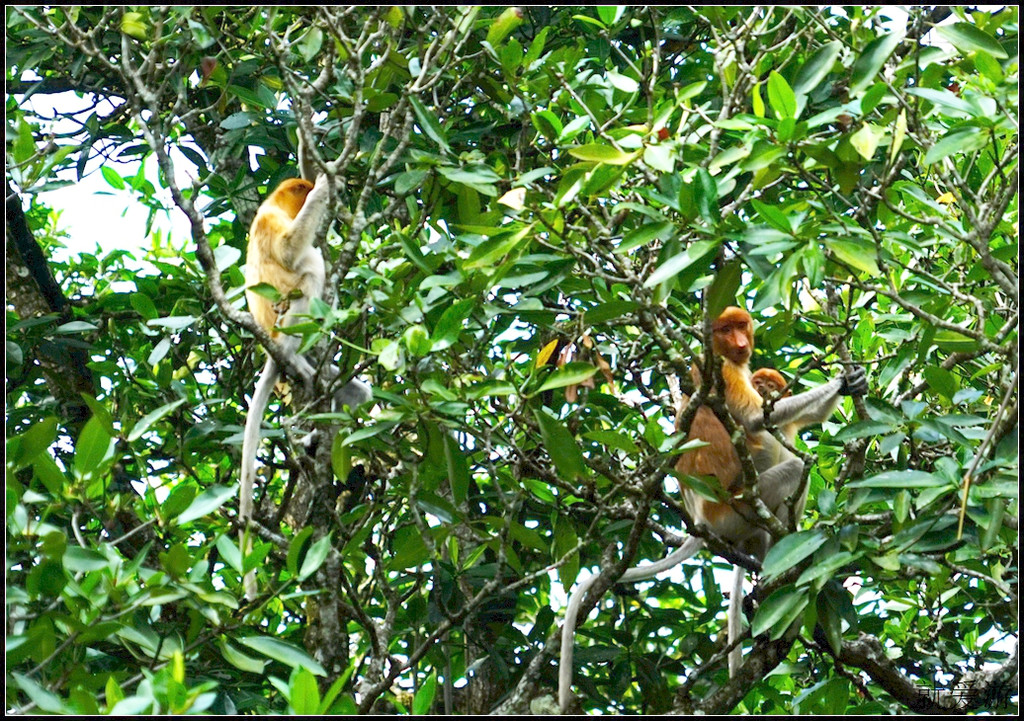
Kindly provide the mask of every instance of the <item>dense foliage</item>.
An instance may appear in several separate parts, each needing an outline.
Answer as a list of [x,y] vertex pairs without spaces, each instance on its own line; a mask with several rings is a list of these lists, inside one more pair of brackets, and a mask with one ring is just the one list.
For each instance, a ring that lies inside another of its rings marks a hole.
[[[853,362],[868,368],[871,391],[798,442],[813,462],[806,516],[756,571],[742,673],[730,682],[724,663],[723,555],[705,553],[657,582],[613,589],[579,627],[575,694],[583,712],[926,713],[957,703],[977,712],[1014,709],[1017,670],[1018,10],[838,8],[13,7],[7,6],[7,485],[6,510],[7,708],[20,712],[538,712],[550,709],[562,604],[578,573],[602,571],[608,587],[629,564],[658,557],[688,531],[671,470],[677,449],[668,376],[689,387],[688,365],[703,349],[708,318],[727,304],[746,306],[759,322],[754,366],[778,367],[798,390],[818,385]],[[242,262],[248,224],[265,189],[294,174],[296,137],[304,137],[332,181],[335,223],[321,245],[329,259],[329,293],[301,329],[310,348],[374,384],[373,406],[334,414],[321,396],[274,402],[265,420],[255,553],[243,559],[234,526],[242,423],[262,353],[244,309]],[[146,228],[98,217],[111,239],[93,252],[60,252],[69,229],[36,193],[100,172],[118,196],[151,210]],[[188,219],[189,236],[158,231],[165,211]],[[262,596],[245,604],[239,578],[255,567]]]

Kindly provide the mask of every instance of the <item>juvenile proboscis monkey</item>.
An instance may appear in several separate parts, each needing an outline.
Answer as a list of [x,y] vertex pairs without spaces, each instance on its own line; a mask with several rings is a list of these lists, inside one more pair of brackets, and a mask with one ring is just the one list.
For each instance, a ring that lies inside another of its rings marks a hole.
[[787,383],[784,377],[777,370],[770,368],[761,368],[753,372],[751,378],[751,382],[754,388],[763,399],[787,397],[791,395],[790,391],[786,390]]
[[[325,266],[322,254],[313,244],[328,207],[328,187],[326,177],[320,174],[314,183],[301,179],[286,179],[261,204],[250,228],[246,265],[246,294],[249,310],[256,320],[289,356],[303,383],[310,388],[315,374],[314,368],[297,353],[301,338],[280,332],[308,313],[311,299],[322,295],[325,281]],[[255,463],[263,414],[282,369],[269,353],[265,365],[254,390],[247,417],[243,437],[239,513],[241,544],[246,555],[252,550],[247,535],[247,526],[253,515],[253,492],[255,477]],[[371,397],[369,387],[353,378],[335,395],[334,406],[347,405],[353,408]],[[250,287],[264,282],[276,288],[283,300],[276,303],[252,291]],[[256,597],[255,573],[248,572],[243,581],[246,596],[250,601]],[[330,365],[326,371],[333,377],[340,372]]]
[[[712,352],[721,358],[726,405],[734,421],[746,431],[747,445],[758,474],[757,493],[766,506],[785,525],[789,524],[790,506],[797,517],[802,514],[807,488],[800,489],[803,478],[803,462],[779,442],[765,427],[763,400],[752,383],[749,362],[754,347],[752,318],[745,310],[729,306],[715,320],[712,326]],[[773,541],[767,530],[747,519],[756,517],[751,506],[737,497],[744,487],[740,459],[722,422],[708,406],[701,406],[693,418],[687,440],[700,439],[709,445],[682,454],[675,465],[682,481],[683,502],[695,523],[704,525],[716,535],[739,550],[762,559]],[[767,421],[771,426],[778,427],[790,442],[799,428],[826,420],[835,411],[840,395],[862,395],[868,390],[864,370],[855,366],[843,376],[797,396],[778,399]],[[580,606],[597,573],[578,584],[569,599],[562,631],[559,677],[559,704],[564,713],[569,704],[572,678],[573,635]],[[704,543],[698,536],[689,536],[678,548],[663,559],[627,570],[618,581],[622,583],[647,580],[695,555]],[[744,568],[736,566],[728,616],[729,642],[734,644],[739,637]],[[715,476],[727,498],[712,502],[686,485],[685,476]],[[729,655],[730,675],[734,674],[741,658],[738,645]],[[799,491],[799,498],[789,501]]]

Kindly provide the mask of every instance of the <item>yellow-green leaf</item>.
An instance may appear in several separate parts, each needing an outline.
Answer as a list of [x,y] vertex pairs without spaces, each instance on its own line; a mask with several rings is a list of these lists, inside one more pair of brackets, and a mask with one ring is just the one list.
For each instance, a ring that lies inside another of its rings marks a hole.
[[610,146],[598,143],[593,143],[569,148],[569,153],[574,157],[584,161],[604,163],[612,165],[627,165],[637,158],[642,151],[627,153]]
[[135,12],[126,12],[123,16],[121,22],[121,31],[126,34],[138,40],[146,40],[148,36],[148,29],[141,13]]
[[864,123],[860,130],[859,130],[850,137],[850,143],[859,154],[866,160],[871,160],[874,156],[876,150],[879,143],[885,135],[884,129],[869,123]]

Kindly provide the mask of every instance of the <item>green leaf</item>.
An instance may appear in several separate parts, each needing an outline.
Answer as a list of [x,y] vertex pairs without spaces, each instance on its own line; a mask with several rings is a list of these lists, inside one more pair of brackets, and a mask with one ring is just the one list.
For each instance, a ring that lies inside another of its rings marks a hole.
[[927,88],[909,88],[907,92],[928,101],[938,108],[955,117],[978,117],[979,108],[947,90],[942,90]]
[[541,110],[531,114],[531,120],[534,126],[540,134],[550,141],[555,141],[561,134],[564,128],[558,116],[549,110]]
[[[332,707],[335,701],[360,663],[360,659],[353,659],[348,668],[338,676],[324,695],[319,715],[338,715],[342,712]],[[356,709],[352,707],[351,711],[354,716]],[[343,700],[352,703],[351,698]]]
[[124,190],[126,185],[122,177],[112,168],[104,164],[100,169],[102,177],[105,179],[108,184],[116,190]]
[[437,687],[437,679],[436,672],[432,672],[417,691],[413,699],[412,710],[412,715],[424,715],[429,713],[435,698]]
[[[388,371],[395,371],[402,365],[403,359],[400,343],[396,340],[385,342],[385,346],[378,351],[378,363]],[[344,442],[347,445],[352,442],[351,436]],[[371,433],[362,437],[368,437],[375,434]],[[355,433],[368,430],[364,428]]]
[[247,111],[240,111],[230,115],[220,123],[221,130],[239,130],[253,126],[257,124],[257,115]]
[[495,197],[497,192],[493,184],[502,181],[501,177],[486,165],[474,164],[475,165],[457,166],[444,165],[437,168],[440,174],[454,183],[464,185],[478,191],[482,194]]
[[242,573],[242,557],[239,548],[227,534],[223,534],[216,539],[215,546],[219,552],[222,560],[238,573]]
[[346,435],[342,442],[344,446],[349,446],[365,439],[373,437],[381,433],[390,431],[396,425],[395,422],[381,422],[370,426],[366,426]]
[[890,572],[897,572],[901,569],[900,555],[894,552],[875,556],[869,556],[869,559],[878,566]]
[[486,42],[495,48],[500,43],[523,22],[523,12],[521,8],[517,7],[508,7],[491,23],[486,36]]
[[243,671],[263,675],[267,662],[250,656],[243,653],[228,641],[225,635],[218,636],[218,644],[222,657],[233,666]]
[[186,509],[196,496],[198,489],[193,483],[178,483],[171,491],[160,507],[160,515],[163,520],[167,520],[172,519]]
[[141,41],[148,39],[148,27],[142,14],[138,12],[125,12],[121,20],[120,28],[123,33]]
[[286,568],[290,574],[297,576],[299,572],[299,563],[310,545],[309,541],[314,531],[313,526],[306,526],[296,533],[289,543],[288,552],[286,560]]
[[640,449],[630,436],[615,431],[607,430],[596,430],[585,433],[584,437],[590,440],[593,440],[609,448],[625,451],[630,454],[638,454]]
[[148,295],[139,292],[131,294],[130,299],[131,306],[142,316],[144,320],[153,320],[159,317],[159,313],[154,302]]
[[820,529],[811,531],[799,532],[788,535],[783,538],[770,549],[763,562],[762,573],[767,577],[775,577],[798,564],[813,553],[826,542],[827,537]]
[[953,154],[974,152],[983,148],[987,145],[990,137],[987,131],[974,126],[964,126],[951,130],[928,150],[923,161],[923,165],[930,165]]
[[602,163],[614,165],[627,165],[637,158],[642,151],[627,153],[611,146],[599,143],[586,144],[588,145],[570,147],[568,151],[572,156],[584,161]]
[[540,58],[543,52],[550,27],[545,25],[533,40],[523,59],[523,67],[527,69]]
[[517,391],[514,385],[506,381],[489,380],[474,384],[468,387],[466,391],[466,398],[476,400],[492,396],[506,396],[515,394]]
[[215,43],[216,39],[204,25],[194,20],[189,19],[188,24],[192,33],[193,41],[202,49],[206,49]]
[[772,69],[767,82],[769,103],[778,119],[795,118],[797,111],[796,98],[792,89],[784,78],[777,72]]
[[1002,84],[1005,80],[1005,75],[1000,64],[993,56],[983,50],[977,50],[974,57],[974,62],[976,69],[995,84]]
[[846,565],[854,562],[859,556],[847,551],[839,551],[841,552],[828,554],[825,558],[818,559],[802,573],[796,582],[796,586],[806,586],[822,578],[828,579],[833,577],[836,571]]
[[313,575],[322,565],[331,551],[331,534],[329,533],[313,544],[303,559],[301,567],[297,577],[299,581],[306,579]]
[[839,654],[842,647],[842,618],[828,602],[823,594],[819,594],[817,601],[817,610],[819,622],[822,628],[829,645],[835,654]]
[[245,636],[235,639],[240,643],[268,657],[295,669],[306,669],[317,676],[325,676],[326,672],[320,664],[303,650],[289,643],[273,638],[258,636]]
[[[554,535],[553,560],[557,561],[571,552],[578,544],[579,540],[571,520],[563,515],[557,515],[554,524]],[[574,552],[558,570],[559,580],[567,592],[576,581],[579,571],[579,554]]]
[[57,417],[49,416],[34,424],[20,436],[20,454],[16,461],[20,467],[28,465],[39,455],[50,447],[57,437]]
[[885,33],[870,42],[864,49],[851,68],[849,94],[854,96],[871,84],[877,74],[882,68],[886,61],[902,40],[902,34]]
[[949,481],[931,473],[915,470],[905,470],[903,471],[890,471],[848,483],[846,488],[938,488],[948,485]]
[[67,548],[63,556],[63,566],[72,573],[84,573],[104,569],[111,565],[110,561],[102,554],[94,550],[74,545]]
[[396,194],[401,195],[406,195],[411,191],[417,189],[422,186],[430,171],[423,169],[414,169],[399,174],[395,179],[394,185]]
[[66,478],[63,471],[58,467],[56,463],[50,455],[46,454],[40,456],[32,463],[33,471],[50,493],[57,496],[62,493],[66,483]]
[[906,109],[902,108],[897,118],[890,150],[890,164],[896,158],[901,148],[906,135],[907,126]]
[[606,76],[613,87],[625,93],[636,93],[639,89],[639,83],[633,78],[626,75],[609,70],[606,74]]
[[773,631],[770,637],[774,640],[782,636],[791,624],[802,612],[808,602],[808,595],[805,590],[786,587],[776,591],[766,599],[758,610],[751,624],[751,636],[758,636],[769,630]]
[[735,304],[737,292],[740,284],[743,269],[740,262],[738,260],[728,262],[719,270],[706,294],[708,311],[712,318],[716,317],[727,307]]
[[305,716],[311,716],[319,713],[321,701],[316,679],[307,669],[299,668],[295,674],[289,688],[289,705],[296,715]]
[[444,131],[437,121],[437,114],[428,111],[419,98],[414,95],[409,95],[408,100],[416,116],[417,122],[426,135],[440,146],[446,152],[450,150]]
[[77,440],[74,459],[74,472],[80,479],[99,470],[103,464],[111,458],[114,442],[98,418],[92,417],[85,425]]
[[947,399],[951,401],[957,390],[958,390],[956,377],[950,370],[935,366],[927,366],[922,372],[929,386],[937,391]]
[[691,244],[685,251],[670,258],[659,266],[644,283],[644,287],[652,287],[674,277],[712,252],[717,251],[718,241],[698,241]]
[[572,482],[585,476],[583,457],[576,439],[572,436],[562,421],[550,415],[547,409],[534,409],[534,415],[540,427],[542,441],[557,470],[560,477],[564,480]]
[[507,255],[514,251],[533,229],[533,224],[529,224],[509,233],[500,233],[476,246],[462,266],[466,270],[473,270],[492,267],[496,265]]
[[876,263],[874,247],[864,241],[852,239],[826,239],[826,244],[838,260],[855,269],[868,274],[873,277],[878,277],[880,272]]
[[202,492],[177,518],[176,523],[182,525],[212,513],[237,495],[237,486],[224,486],[215,483]]
[[970,351],[975,350],[978,346],[978,342],[970,337],[951,330],[942,329],[937,331],[934,336],[934,344],[942,350],[954,352],[959,351]]
[[764,102],[760,90],[761,83],[759,82],[754,84],[751,91],[752,108],[754,115],[760,118],[764,118],[766,113]]
[[449,484],[452,494],[453,501],[457,504],[461,504],[466,500],[471,480],[471,476],[466,451],[461,448],[457,440],[449,434],[443,435],[444,443],[445,458],[448,472]]
[[893,424],[888,422],[880,421],[860,421],[849,425],[840,430],[834,437],[837,442],[845,442],[856,439],[889,433],[894,430]]
[[850,137],[850,143],[854,148],[864,159],[869,161],[873,159],[876,149],[880,142],[885,136],[885,129],[869,123],[864,123],[860,129]]
[[11,675],[14,679],[17,685],[34,704],[40,710],[50,714],[68,714],[74,712],[66,706],[57,695],[47,690],[29,677],[17,672],[11,671]]
[[431,335],[432,347],[435,351],[442,350],[454,344],[458,339],[465,321],[477,305],[477,301],[471,297],[456,302],[447,308],[438,320]]
[[545,503],[554,504],[557,502],[557,498],[547,485],[541,481],[534,479],[527,478],[523,480],[523,484],[532,494]]
[[675,228],[674,224],[668,221],[647,223],[627,233],[620,244],[616,249],[616,252],[625,253],[642,246],[656,239],[664,240],[671,236]]
[[[18,125],[18,136],[12,147],[15,160],[18,164],[27,163],[36,152],[36,145],[34,135],[33,126],[23,118],[19,118]],[[114,185],[114,182],[121,182],[121,187],[117,189],[123,189],[124,185],[120,177],[113,169],[109,169],[105,166],[101,166],[101,173],[105,169],[117,180],[115,181],[108,177],[107,173],[103,173],[103,177],[107,179],[108,184]]]
[[584,115],[575,118],[566,125],[563,131],[558,138],[558,144],[566,144],[571,142],[582,132],[591,127],[591,120],[589,116]]
[[176,401],[166,404],[147,414],[137,422],[128,436],[127,441],[132,442],[139,438],[156,422],[187,401],[187,399],[183,398]]
[[625,6],[605,5],[600,5],[595,9],[599,18],[606,26],[610,27],[616,23],[622,16],[625,10]]
[[124,624],[113,621],[102,621],[92,624],[82,631],[75,640],[75,643],[80,646],[88,646],[96,643],[105,641],[120,630]]
[[674,171],[675,167],[675,149],[669,144],[666,143],[657,145],[649,145],[644,148],[643,157],[644,163],[650,167],[663,173],[670,173]]
[[770,225],[775,229],[785,234],[785,237],[791,237],[792,229],[784,211],[778,207],[767,204],[757,199],[751,199],[751,204],[760,216]]
[[710,225],[715,225],[720,221],[719,194],[717,184],[715,180],[705,168],[699,168],[696,175],[697,183],[695,187],[696,198],[700,215]]
[[793,92],[799,96],[804,96],[819,86],[831,71],[843,48],[842,42],[838,40],[833,40],[820,48],[803,64],[794,81]]
[[350,450],[343,443],[343,438],[341,433],[335,433],[332,441],[331,458],[332,471],[336,480],[345,484],[352,467]]
[[597,374],[598,368],[587,363],[581,362],[571,362],[556,370],[549,375],[544,382],[532,395],[538,394],[544,391],[581,383]]
[[393,570],[400,570],[415,567],[422,565],[430,560],[430,552],[417,528],[411,525],[398,528],[394,535],[393,544],[393,556],[386,565]]
[[429,338],[426,328],[418,324],[414,324],[406,329],[403,333],[402,338],[405,345],[411,356],[416,357],[422,357],[428,355],[432,349],[432,344]]
[[595,325],[619,318],[633,312],[640,305],[634,301],[614,300],[589,309],[585,312],[584,321],[586,325]]
[[938,34],[963,53],[967,54],[978,51],[982,51],[995,58],[1002,59],[1007,59],[1008,55],[993,37],[975,25],[965,22],[959,22],[952,25],[942,25],[936,28]]
[[315,26],[310,26],[292,45],[307,63],[311,61],[321,50],[323,43],[323,31],[319,28]]

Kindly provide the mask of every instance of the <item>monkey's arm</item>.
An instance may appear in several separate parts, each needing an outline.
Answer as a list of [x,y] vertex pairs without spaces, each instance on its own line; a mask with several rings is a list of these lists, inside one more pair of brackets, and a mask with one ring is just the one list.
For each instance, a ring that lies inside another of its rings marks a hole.
[[329,195],[327,177],[321,174],[317,178],[313,188],[307,196],[301,208],[288,229],[281,237],[281,246],[279,250],[279,260],[284,267],[301,271],[298,266],[307,250],[312,248],[318,229],[328,209]]
[[[796,429],[809,425],[823,422],[829,418],[835,410],[841,395],[864,395],[867,391],[866,373],[862,367],[854,367],[843,376],[802,394],[781,399],[775,403],[769,419],[772,425],[779,427],[789,426]],[[759,430],[764,427],[763,417],[748,426],[748,430]]]

